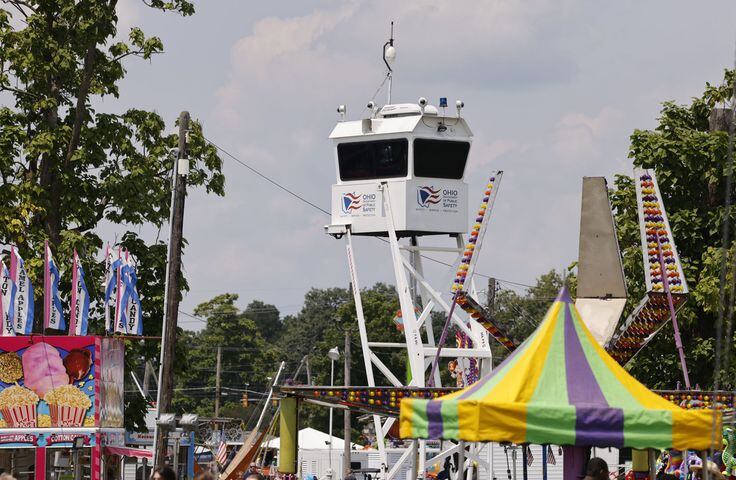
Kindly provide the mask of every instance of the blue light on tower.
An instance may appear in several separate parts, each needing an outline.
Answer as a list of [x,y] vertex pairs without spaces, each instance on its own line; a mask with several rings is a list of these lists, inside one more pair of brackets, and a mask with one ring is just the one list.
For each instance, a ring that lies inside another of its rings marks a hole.
[[439,107],[444,108],[448,107],[447,97],[440,97],[439,103]]

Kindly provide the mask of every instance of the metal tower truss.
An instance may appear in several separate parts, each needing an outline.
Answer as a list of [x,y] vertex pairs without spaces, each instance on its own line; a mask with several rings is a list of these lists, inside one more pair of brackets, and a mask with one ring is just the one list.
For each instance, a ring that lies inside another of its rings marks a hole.
[[[486,229],[502,172],[494,172],[484,191],[483,201],[466,244],[461,235],[455,235],[455,245],[444,247],[420,245],[416,236],[410,237],[410,242],[400,242],[397,232],[392,199],[387,182],[380,182],[379,199],[385,213],[388,239],[405,338],[405,342],[379,342],[370,340],[362,304],[361,292],[350,225],[346,226],[345,234],[348,265],[358,324],[368,387],[376,387],[376,372],[380,373],[394,387],[408,386],[423,389],[438,347],[431,315],[434,310],[450,316],[450,324],[472,341],[472,348],[442,348],[441,357],[472,359],[479,365],[481,373],[491,372],[492,358],[487,327],[483,325],[473,316],[464,314],[461,309],[451,309],[452,304],[461,296],[477,296],[472,276],[474,267]],[[382,466],[381,479],[392,480],[406,461],[411,461],[418,472],[424,472],[426,453],[424,441],[415,442],[389,470],[384,439],[396,419],[374,414],[373,419]],[[457,272],[452,290],[435,288],[424,276],[423,252],[455,253],[454,268]],[[393,372],[375,353],[382,349],[406,349],[410,379],[407,385],[402,379],[407,372]],[[459,447],[455,445],[440,454],[440,458],[455,453]],[[472,447],[465,454],[480,461],[476,447]],[[441,387],[440,371],[435,370],[433,386]],[[470,293],[465,292],[465,285],[470,287]]]

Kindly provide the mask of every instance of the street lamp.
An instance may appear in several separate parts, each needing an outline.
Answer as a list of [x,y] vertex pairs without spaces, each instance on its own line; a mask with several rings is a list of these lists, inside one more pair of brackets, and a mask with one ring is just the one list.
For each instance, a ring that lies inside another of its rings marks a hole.
[[[332,431],[333,433],[333,408],[329,408],[329,452],[328,456],[329,470],[327,475],[329,479],[332,479],[333,470],[332,467],[332,460],[333,438]],[[331,366],[330,387],[334,387],[334,367],[335,363],[340,357],[340,353],[338,347],[334,347],[328,351],[328,356],[331,361]]]

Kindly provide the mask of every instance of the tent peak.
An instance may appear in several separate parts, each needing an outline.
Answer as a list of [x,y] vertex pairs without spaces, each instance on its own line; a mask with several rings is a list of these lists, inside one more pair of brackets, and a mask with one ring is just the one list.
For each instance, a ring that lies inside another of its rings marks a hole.
[[565,303],[573,303],[570,296],[568,289],[566,285],[563,285],[563,286],[560,290],[555,301],[559,301]]

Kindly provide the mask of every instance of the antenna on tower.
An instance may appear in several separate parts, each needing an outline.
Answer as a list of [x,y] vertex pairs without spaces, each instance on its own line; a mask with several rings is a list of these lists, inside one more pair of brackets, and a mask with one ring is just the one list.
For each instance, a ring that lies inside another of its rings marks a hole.
[[393,47],[394,42],[393,33],[394,22],[392,20],[391,24],[390,37],[388,41],[384,44],[383,49],[382,56],[383,60],[386,65],[388,70],[387,74],[388,82],[388,104],[391,104],[392,85],[393,71],[391,65],[395,62],[396,56],[396,50],[394,46]]

